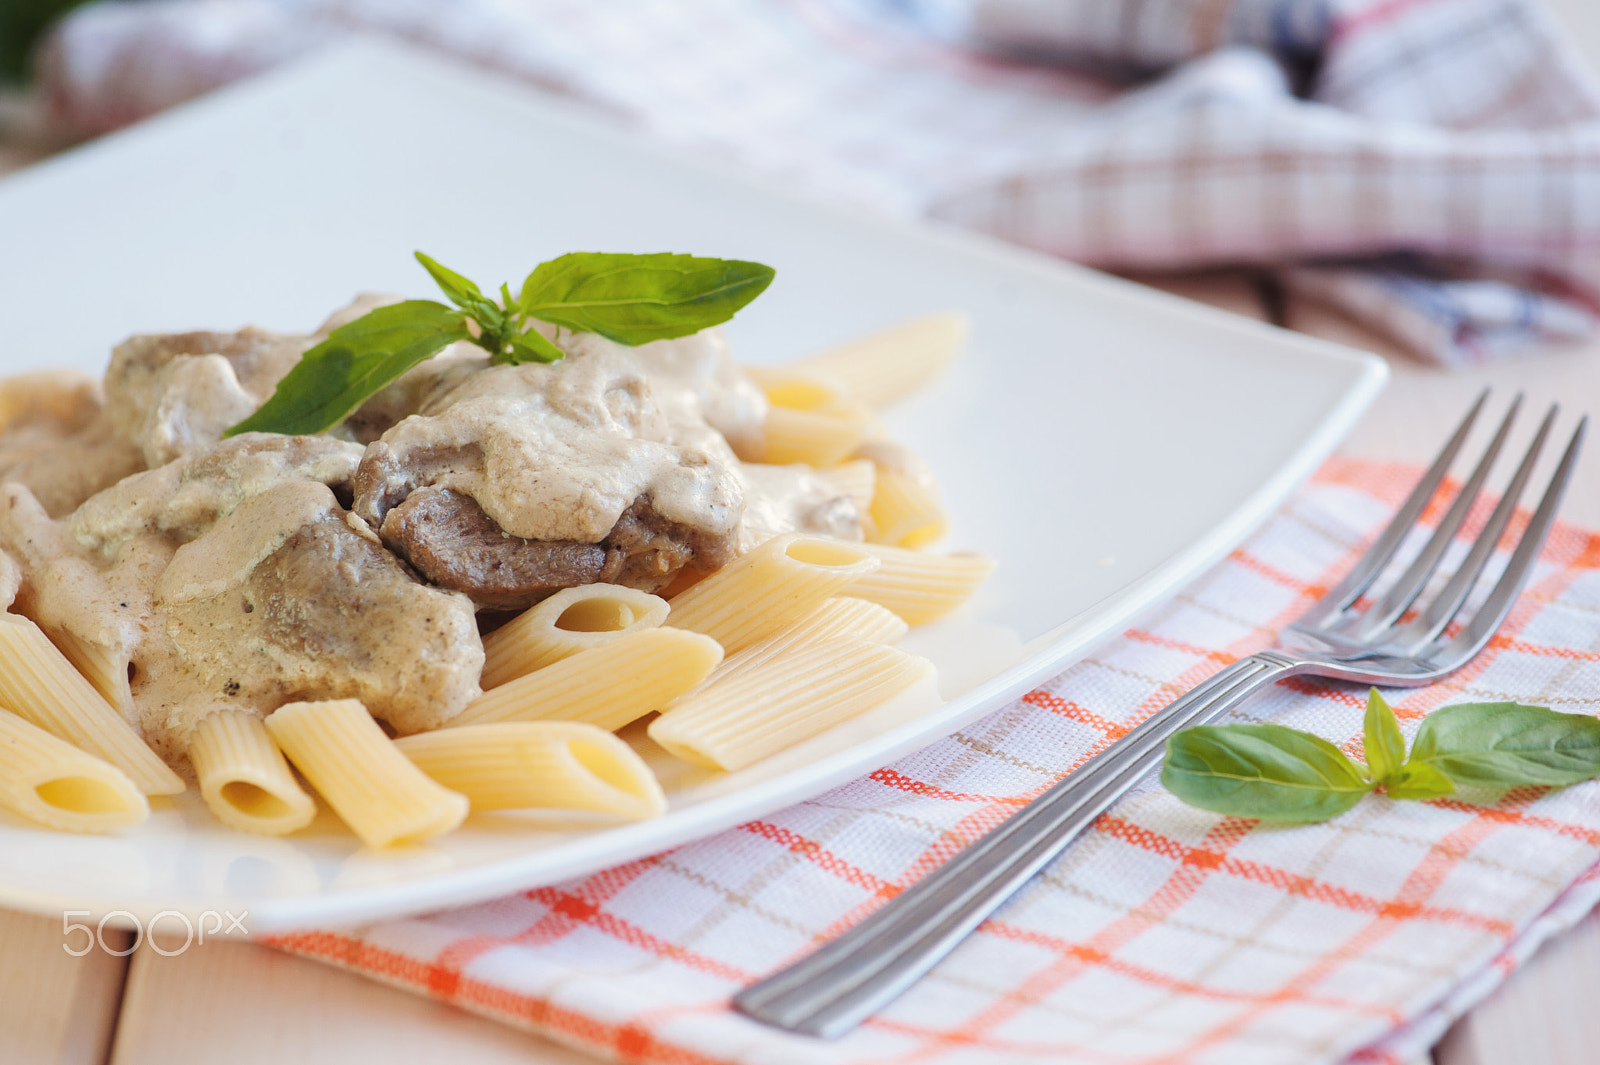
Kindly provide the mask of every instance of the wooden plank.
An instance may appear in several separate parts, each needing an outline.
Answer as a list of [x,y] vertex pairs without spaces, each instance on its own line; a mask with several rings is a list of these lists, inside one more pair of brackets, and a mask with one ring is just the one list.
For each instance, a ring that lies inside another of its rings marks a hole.
[[596,1059],[501,1024],[334,968],[246,942],[213,941],[166,958],[144,945],[132,956],[111,1065],[275,1065],[345,1065],[368,1061],[397,1065],[447,1061],[457,1065],[595,1065]]
[[[0,1058],[10,1065],[100,1065],[105,1061],[118,1011],[127,959],[105,952],[98,943],[81,956],[74,956],[65,949],[82,950],[88,943],[82,931],[64,937],[62,919],[0,910]],[[109,929],[105,933],[106,946],[115,951],[127,950],[130,934]]]
[[1533,958],[1484,1001],[1453,1026],[1435,1051],[1436,1065],[1500,1065],[1523,1062],[1545,1065],[1593,1065],[1600,1047],[1600,1015],[1593,1003],[1600,984],[1600,914],[1592,913],[1571,930],[1547,943]]

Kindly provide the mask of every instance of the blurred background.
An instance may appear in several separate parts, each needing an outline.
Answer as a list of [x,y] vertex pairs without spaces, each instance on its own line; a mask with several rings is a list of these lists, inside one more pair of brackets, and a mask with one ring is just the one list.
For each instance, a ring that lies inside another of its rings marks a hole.
[[0,167],[16,167],[357,33],[394,34],[571,97],[645,135],[813,194],[904,217],[939,219],[1215,302],[1249,301],[1251,312],[1291,327],[1330,313],[1360,346],[1403,353],[1418,365],[1475,366],[1589,343],[1600,319],[1600,86],[1592,57],[1600,52],[1600,5],[1584,0],[1370,0],[609,0],[99,0],[5,0],[0,12]]

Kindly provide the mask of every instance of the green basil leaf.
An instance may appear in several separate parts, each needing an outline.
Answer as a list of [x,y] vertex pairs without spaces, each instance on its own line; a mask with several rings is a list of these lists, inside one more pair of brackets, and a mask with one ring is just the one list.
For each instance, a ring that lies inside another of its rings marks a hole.
[[1215,812],[1270,821],[1309,822],[1327,820],[1353,807],[1373,786],[1356,764],[1323,738],[1271,723],[1195,727],[1177,733],[1168,742],[1161,778],[1164,785],[1184,802]]
[[477,284],[444,266],[420,251],[415,251],[414,255],[451,301],[465,310],[476,311],[486,305],[493,308],[492,302],[485,298]]
[[1375,687],[1370,689],[1365,718],[1363,743],[1366,760],[1372,779],[1379,784],[1389,782],[1405,761],[1405,744],[1396,716]]
[[1435,711],[1426,717],[1414,740],[1410,761],[1431,764],[1455,783],[1503,786],[1532,785],[1564,786],[1600,776],[1600,721],[1584,715],[1558,713],[1546,708],[1507,702],[1451,705]]
[[575,330],[596,333],[627,346],[687,335],[724,322],[767,288],[774,276],[772,268],[756,263],[667,253],[639,255],[573,252],[540,265],[526,278],[518,298],[521,309],[532,317]]
[[1456,787],[1447,776],[1431,763],[1414,761],[1406,764],[1386,783],[1385,792],[1391,799],[1429,799],[1442,797],[1454,793]]
[[508,351],[497,353],[494,361],[517,364],[533,362],[550,363],[561,360],[565,353],[537,331],[530,330],[524,333],[511,336],[507,341]]
[[307,351],[278,384],[273,395],[256,412],[227,431],[228,436],[251,431],[304,435],[325,432],[351,414],[367,399],[414,366],[456,341],[470,337],[462,312],[433,301],[412,300],[381,307],[331,332],[326,340]]

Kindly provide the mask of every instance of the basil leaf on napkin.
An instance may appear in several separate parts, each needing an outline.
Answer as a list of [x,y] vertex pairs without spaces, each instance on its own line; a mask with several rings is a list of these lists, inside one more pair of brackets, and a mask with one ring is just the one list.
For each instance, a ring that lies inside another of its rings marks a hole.
[[766,289],[774,277],[773,269],[758,263],[668,253],[637,255],[574,252],[542,264],[526,278],[519,296],[520,309],[531,317],[579,331],[595,333],[631,346],[690,334],[724,322]]
[[1412,761],[1406,764],[1393,776],[1385,782],[1385,792],[1390,799],[1402,799],[1423,800],[1442,797],[1456,792],[1455,785],[1441,770],[1429,763]]
[[323,432],[351,414],[382,387],[453,342],[470,337],[466,322],[460,312],[433,301],[411,300],[379,308],[331,332],[327,339],[305,352],[298,363],[279,382],[273,395],[254,413],[226,431],[226,437],[254,430],[303,436]]
[[1600,722],[1593,718],[1509,702],[1459,704],[1438,709],[1426,717],[1413,742],[1411,761],[1431,765],[1454,782],[1498,786],[1535,785],[1566,786],[1600,775]]
[[1505,787],[1524,785],[1565,786],[1600,776],[1600,719],[1509,702],[1459,704],[1432,711],[1419,728],[1408,760],[1395,714],[1375,688],[1369,691],[1363,740],[1368,765],[1366,773],[1329,742],[1311,734],[1274,724],[1201,726],[1179,732],[1169,740],[1161,781],[1183,801],[1215,812],[1275,821],[1321,821],[1348,810],[1368,791],[1381,785],[1390,799],[1426,800],[1451,795],[1461,783]]
[[1405,760],[1405,742],[1393,711],[1375,687],[1370,689],[1364,723],[1363,747],[1368,767],[1374,783],[1386,784],[1397,774]]
[[1360,768],[1331,743],[1319,737],[1280,725],[1267,723],[1193,727],[1178,733],[1169,740],[1161,778],[1163,784],[1183,801],[1214,812],[1269,821],[1306,822],[1327,820],[1353,807],[1374,786]]

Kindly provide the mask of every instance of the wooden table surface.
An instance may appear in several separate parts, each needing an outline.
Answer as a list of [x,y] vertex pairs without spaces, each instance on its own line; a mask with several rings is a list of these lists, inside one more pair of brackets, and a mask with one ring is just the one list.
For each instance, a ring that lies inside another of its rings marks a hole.
[[[594,1065],[594,1058],[408,993],[246,942],[214,941],[167,958],[145,945],[122,958],[95,949],[81,958],[66,953],[61,920],[0,910],[0,1061],[10,1065],[281,1065],[344,1065],[371,1060],[401,1065],[448,1060],[457,1065]],[[1288,327],[1381,353],[1391,362],[1392,382],[1343,447],[1344,454],[1415,462],[1428,458],[1478,390],[1490,384],[1502,398],[1524,390],[1536,411],[1557,400],[1569,411],[1600,412],[1600,341],[1538,353],[1484,368],[1445,370],[1421,364],[1354,322],[1311,304],[1291,300],[1286,310]],[[1600,990],[1600,916],[1593,915],[1548,945],[1487,1000],[1456,1023],[1433,1054],[1434,1065],[1590,1065],[1600,1058],[1600,1013],[1592,1004]],[[1200,275],[1139,278],[1156,287],[1254,317],[1262,317],[1262,301],[1249,275],[1222,271]],[[24,109],[0,103],[0,171],[21,166],[55,147],[28,127]],[[1592,442],[1562,513],[1568,521],[1600,528],[1600,458]],[[1600,5],[1591,0],[1561,0],[1550,4],[1591,59],[1600,67]]]

